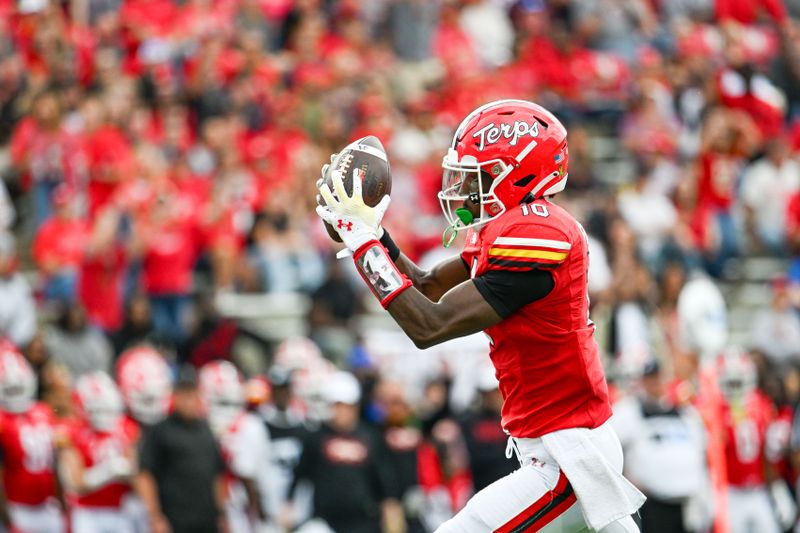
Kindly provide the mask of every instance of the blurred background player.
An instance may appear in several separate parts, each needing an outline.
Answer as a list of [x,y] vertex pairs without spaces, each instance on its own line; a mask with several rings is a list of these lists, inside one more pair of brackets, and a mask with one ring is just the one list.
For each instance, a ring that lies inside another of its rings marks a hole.
[[205,409],[198,387],[197,376],[193,367],[186,366],[181,369],[175,384],[173,396],[173,409],[167,417],[153,426],[144,436],[140,451],[140,463],[136,481],[136,488],[148,512],[150,527],[153,533],[216,533],[226,531],[224,478],[225,466],[221,450],[205,417]]
[[[378,437],[373,430],[359,421],[360,386],[354,375],[340,370],[326,384],[325,395],[329,408],[329,416],[319,429],[309,435],[304,445],[300,460],[295,470],[295,485],[302,480],[310,481],[314,490],[312,515],[336,532],[361,533],[380,533],[382,520],[382,506],[391,493],[391,475],[383,458]],[[292,512],[290,508],[283,512],[291,518]]]
[[615,416],[611,419],[625,452],[625,473],[648,497],[640,510],[641,533],[676,532],[702,532],[710,528],[713,517],[713,505],[710,482],[705,464],[707,436],[700,416],[691,405],[677,406],[667,396],[664,376],[657,360],[647,362],[631,393],[613,405]]
[[0,459],[2,466],[3,491],[0,495],[0,520],[10,532],[53,533],[66,532],[66,527],[61,508],[58,502],[54,456],[56,433],[56,422],[49,407],[35,400],[37,384],[33,371],[23,356],[7,341],[0,339]]
[[[267,510],[273,519],[279,516],[282,504],[289,499],[290,488],[294,483],[294,470],[299,461],[309,432],[303,412],[296,404],[292,383],[292,371],[277,365],[271,368],[267,376],[271,389],[271,402],[262,406],[259,412],[266,426],[270,441],[270,467],[266,490]],[[308,482],[298,482],[294,490],[294,495],[291,501],[295,520],[301,523],[310,517],[311,507],[311,492]]]
[[[124,415],[127,422],[138,427],[139,433],[137,447],[154,424],[162,420],[167,416],[172,394],[172,373],[163,356],[149,345],[140,345],[128,349],[121,354],[116,365],[116,380],[123,400],[125,411]],[[125,495],[124,507],[134,523],[137,533],[148,531],[149,521],[147,510],[135,491]]]
[[264,505],[265,484],[269,475],[270,458],[269,438],[264,425],[257,416],[245,411],[245,392],[241,376],[233,364],[226,361],[214,361],[202,366],[199,375],[199,387],[208,412],[209,424],[219,442],[227,469],[225,476],[225,509],[230,533],[247,533],[255,531],[257,525],[266,523],[267,515]]
[[766,437],[769,426],[776,414],[773,404],[757,387],[757,370],[749,355],[738,347],[729,347],[717,359],[717,371],[719,386],[723,398],[719,415],[724,426],[726,473],[728,488],[727,494],[731,533],[761,532],[768,533],[788,529],[794,522],[797,509],[784,481],[778,479],[774,464],[767,455]]
[[131,419],[124,417],[124,407],[121,396],[113,380],[105,372],[95,371],[83,375],[76,382],[74,387],[85,418],[85,423],[74,426],[59,453],[59,472],[67,492],[75,498],[71,516],[72,532],[101,533],[112,531],[123,533],[135,533],[135,522],[124,506],[126,497],[132,492],[132,481],[136,465],[136,446],[139,436],[139,428]]

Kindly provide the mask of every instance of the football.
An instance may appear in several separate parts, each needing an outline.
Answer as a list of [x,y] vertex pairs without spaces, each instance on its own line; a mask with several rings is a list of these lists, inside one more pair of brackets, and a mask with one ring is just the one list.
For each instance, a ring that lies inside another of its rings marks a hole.
[[[323,176],[324,181],[335,195],[331,177],[333,169],[342,171],[344,188],[348,195],[352,193],[352,186],[353,170],[357,168],[362,178],[362,196],[365,203],[373,208],[384,196],[391,193],[391,173],[387,155],[381,142],[376,136],[368,136],[357,140],[346,146],[337,154]],[[337,242],[341,242],[339,235],[329,224],[325,223],[326,230],[331,238]],[[324,206],[324,200],[319,200]]]

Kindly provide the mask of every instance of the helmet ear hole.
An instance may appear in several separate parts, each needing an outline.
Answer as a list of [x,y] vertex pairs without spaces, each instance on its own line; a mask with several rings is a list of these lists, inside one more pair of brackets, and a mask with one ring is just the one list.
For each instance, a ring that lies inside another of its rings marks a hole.
[[534,178],[535,180],[535,175],[531,174],[528,175],[514,182],[514,185],[518,187],[524,187],[530,183]]

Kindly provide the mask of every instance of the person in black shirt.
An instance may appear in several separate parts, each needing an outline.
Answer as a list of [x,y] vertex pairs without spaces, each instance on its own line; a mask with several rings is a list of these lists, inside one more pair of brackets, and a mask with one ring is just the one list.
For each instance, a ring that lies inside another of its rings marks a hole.
[[392,496],[402,504],[401,512],[404,516],[406,533],[423,533],[428,530],[422,522],[425,500],[419,479],[419,463],[418,450],[424,439],[411,407],[407,400],[405,389],[402,383],[385,380],[377,385],[375,396],[383,414],[382,435],[386,466],[391,469],[394,484]]
[[519,467],[519,462],[514,458],[507,458],[505,453],[508,437],[502,428],[501,415],[503,399],[492,367],[485,367],[478,377],[477,387],[479,396],[479,403],[476,409],[465,417],[460,424],[468,454],[474,489],[477,492],[499,479],[511,473]]
[[384,468],[385,462],[381,456],[379,440],[373,430],[359,422],[360,387],[354,376],[346,372],[338,372],[326,383],[326,398],[331,406],[331,415],[328,421],[308,437],[295,472],[294,488],[299,480],[308,479],[314,486],[313,513],[315,517],[323,520],[337,533],[381,533],[382,507],[391,491],[390,473]]
[[226,530],[224,522],[222,477],[224,465],[220,450],[208,424],[203,417],[202,403],[197,386],[196,374],[192,367],[184,367],[179,375],[174,391],[174,410],[166,419],[153,426],[143,441],[140,457],[140,471],[136,480],[136,488],[147,509],[153,533],[215,533]]
[[[281,504],[287,500],[289,489],[294,478],[294,470],[298,463],[302,452],[303,443],[306,439],[309,432],[304,415],[290,405],[293,396],[291,370],[274,365],[266,376],[272,388],[272,403],[263,406],[259,411],[267,428],[270,440],[271,475],[268,481],[268,502],[267,509],[273,517],[279,516]],[[310,509],[310,491],[306,487],[295,491],[294,508],[297,521],[306,519]]]

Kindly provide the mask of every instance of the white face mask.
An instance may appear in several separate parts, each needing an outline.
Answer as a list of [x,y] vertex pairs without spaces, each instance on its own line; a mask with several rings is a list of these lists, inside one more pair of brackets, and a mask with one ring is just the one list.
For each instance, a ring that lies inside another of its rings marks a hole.
[[88,415],[92,428],[98,431],[110,431],[115,428],[121,415],[121,411],[113,408],[103,408],[90,411]]
[[5,411],[16,414],[25,412],[30,409],[33,404],[36,386],[35,379],[23,379],[20,381],[6,385],[0,392],[0,404]]

